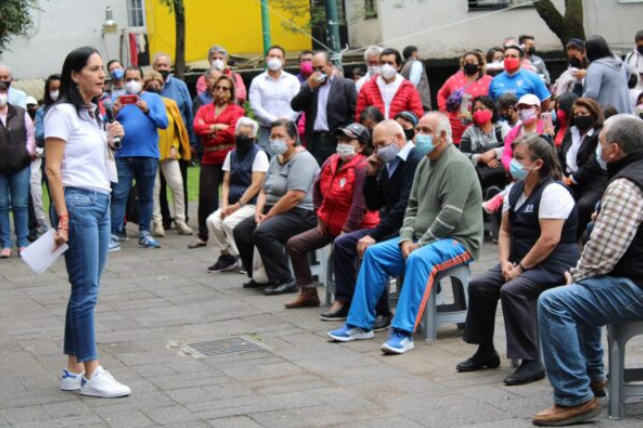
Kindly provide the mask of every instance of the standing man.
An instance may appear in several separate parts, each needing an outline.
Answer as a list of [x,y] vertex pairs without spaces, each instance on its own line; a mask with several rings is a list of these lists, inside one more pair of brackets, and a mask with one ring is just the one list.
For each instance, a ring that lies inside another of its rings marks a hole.
[[121,63],[117,60],[110,60],[107,64],[107,69],[111,79],[111,85],[110,94],[113,100],[114,100],[120,96],[126,94],[124,76],[124,68]]
[[600,414],[601,408],[596,397],[605,396],[605,378],[601,337],[602,325],[643,320],[643,190],[643,120],[630,115],[620,114],[607,119],[599,136],[596,159],[608,173],[609,183],[600,203],[601,207],[589,240],[585,246],[578,265],[571,270],[571,284],[546,291],[539,297],[538,320],[547,375],[554,390],[552,407],[536,414],[533,419],[534,424],[540,426],[563,426],[594,418]]
[[301,86],[304,82],[309,78],[313,71],[312,66],[312,59],[315,53],[309,50],[303,50],[299,55],[298,59],[300,72],[296,76]]
[[20,107],[26,110],[27,108],[27,96],[25,92],[21,90],[12,87],[13,80],[12,72],[10,68],[6,65],[0,64],[0,81],[5,83],[8,90],[8,103],[12,105]]
[[377,76],[381,73],[381,67],[380,56],[384,48],[374,45],[367,48],[364,53],[364,60],[367,67],[367,73],[357,81],[356,85],[356,89],[359,94],[362,87],[367,81],[371,80]]
[[[192,99],[186,84],[178,78],[170,75],[171,67],[171,59],[169,55],[164,53],[156,53],[153,58],[153,69],[161,74],[165,82],[161,91],[160,95],[175,101],[188,132],[189,140],[192,150],[195,154],[197,150],[197,144],[193,126],[193,120]],[[183,182],[184,203],[185,211],[185,224],[189,221],[188,208],[188,177],[187,172],[190,162],[187,158],[191,158],[191,154],[181,153],[181,159],[179,159],[179,165]],[[168,230],[170,225],[169,212],[167,201],[166,183],[164,177],[161,177],[161,203],[164,220],[164,227]]]
[[545,84],[549,86],[551,83],[551,78],[545,63],[543,59],[536,55],[535,39],[534,36],[528,35],[521,35],[519,38],[519,44],[524,47],[525,53],[525,58],[530,61],[532,65],[535,69],[535,73],[543,80]]
[[271,123],[278,119],[284,118],[294,122],[298,114],[291,107],[291,101],[300,90],[300,83],[296,76],[283,70],[285,62],[285,50],[281,47],[276,45],[269,48],[266,58],[268,69],[254,78],[250,86],[249,96],[250,106],[260,125],[258,142],[261,148],[271,156],[275,155],[270,148],[269,139]]
[[635,46],[633,51],[629,53],[625,58],[625,63],[629,65],[633,73],[638,74],[638,80],[637,84],[636,89],[643,90],[643,30],[641,30],[636,33],[635,38]]
[[418,47],[411,45],[404,48],[403,55],[405,63],[402,69],[401,74],[405,79],[410,80],[416,88],[420,96],[424,110],[428,111],[432,110],[431,103],[431,95],[429,82],[424,64],[419,56]]
[[304,111],[306,115],[305,133],[308,151],[312,154],[320,165],[331,155],[336,153],[336,141],[332,133],[335,129],[347,126],[352,123],[355,112],[357,94],[354,81],[340,76],[331,61],[327,52],[319,52],[313,58],[313,73],[305,84],[301,86],[299,93],[292,99],[291,106],[294,111]]
[[[208,54],[208,62],[211,67],[228,76],[234,80],[237,101],[242,107],[246,99],[247,96],[245,84],[242,78],[239,74],[233,72],[228,63],[229,59],[229,55],[227,51],[224,47],[217,45],[210,47]],[[207,76],[202,76],[198,78],[196,85],[197,94],[208,93],[207,80]]]
[[159,137],[157,128],[166,129],[168,125],[168,120],[165,106],[160,96],[150,92],[143,91],[143,72],[137,67],[129,67],[125,72],[125,78],[127,94],[137,97],[135,103],[123,104],[124,98],[120,97],[114,102],[114,110],[117,120],[123,126],[126,135],[122,138],[122,148],[115,153],[119,181],[113,187],[111,212],[112,234],[109,251],[120,251],[119,237],[124,234],[123,228],[126,206],[133,178],[138,184],[139,232],[139,246],[149,248],[159,248],[160,244],[151,237],[150,230],[153,208],[153,189],[159,161]]
[[355,121],[359,122],[361,112],[370,106],[376,106],[382,113],[385,119],[393,119],[400,113],[404,111],[410,111],[420,118],[425,114],[420,97],[414,85],[399,74],[402,64],[402,58],[398,50],[392,49],[386,49],[380,54],[381,74],[374,79],[367,81],[362,88],[358,97]]

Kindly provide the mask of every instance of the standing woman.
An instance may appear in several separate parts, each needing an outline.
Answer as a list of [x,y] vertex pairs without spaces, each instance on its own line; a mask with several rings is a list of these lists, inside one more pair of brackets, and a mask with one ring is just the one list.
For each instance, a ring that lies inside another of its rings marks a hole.
[[111,183],[117,179],[115,164],[109,146],[114,137],[123,138],[124,132],[118,121],[106,126],[100,119],[97,101],[102,92],[105,76],[102,59],[96,49],[85,47],[72,51],[65,60],[61,77],[62,82],[60,99],[50,108],[45,117],[46,161],[46,171],[58,220],[56,243],[60,245],[66,243],[70,246],[64,257],[71,285],[71,295],[67,309],[64,342],[64,352],[68,357],[67,367],[62,372],[60,388],[66,391],[79,391],[83,395],[102,397],[117,397],[130,395],[130,388],[120,383],[101,367],[98,359],[94,327],[94,311],[97,301],[101,275],[106,261],[111,229],[110,210]]
[[13,212],[15,231],[19,254],[28,246],[28,209],[29,188],[31,173],[30,164],[35,152],[35,140],[33,123],[25,109],[8,103],[8,88],[5,82],[0,82],[0,247],[0,258],[9,258],[11,254],[12,240],[11,242],[9,211]]

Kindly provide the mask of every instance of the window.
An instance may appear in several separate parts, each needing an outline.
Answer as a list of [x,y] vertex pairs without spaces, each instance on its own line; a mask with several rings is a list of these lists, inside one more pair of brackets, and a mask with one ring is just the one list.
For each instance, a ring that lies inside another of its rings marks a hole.
[[525,6],[529,6],[533,4],[533,0],[468,0],[469,11],[488,10],[494,10],[517,6],[524,4]]
[[365,19],[372,19],[377,18],[377,11],[376,0],[365,0],[364,5],[364,9]]
[[128,0],[128,21],[129,27],[145,27],[144,18],[143,0]]

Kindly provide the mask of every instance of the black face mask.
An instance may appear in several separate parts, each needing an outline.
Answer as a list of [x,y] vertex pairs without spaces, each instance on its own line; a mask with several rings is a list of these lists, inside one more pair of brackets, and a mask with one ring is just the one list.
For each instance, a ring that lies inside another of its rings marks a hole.
[[161,93],[161,89],[159,88],[152,88],[145,90],[148,92],[159,94]]
[[168,70],[161,70],[163,71],[159,71],[165,82],[166,80],[167,82],[168,75],[169,77],[170,71]]
[[639,53],[639,54],[643,55],[643,45],[639,46],[637,46],[637,50]]
[[579,116],[575,116],[573,120],[574,126],[576,126],[581,132],[585,132],[591,128],[594,124],[594,118],[591,116],[583,116],[577,115]]
[[532,46],[533,47],[531,47],[527,49],[527,53],[530,55],[535,55],[536,53],[536,48]]
[[513,118],[512,117],[510,114],[505,114],[500,116],[500,119],[508,123],[512,123]]
[[409,129],[405,129],[404,131],[405,137],[407,141],[412,141],[415,136],[415,129],[411,128]]
[[253,143],[254,145],[255,140],[254,138],[242,135],[238,135],[235,137],[236,147],[237,151],[241,154],[245,154],[251,147]]
[[569,65],[570,67],[579,68],[582,66],[581,60],[580,59],[576,57],[573,57],[569,59]]
[[464,70],[465,74],[469,76],[474,75],[479,71],[479,66],[478,64],[474,64],[468,63],[464,65]]
[[30,116],[32,120],[35,120],[35,117],[37,112],[37,108],[33,109],[29,108],[27,110],[28,115]]

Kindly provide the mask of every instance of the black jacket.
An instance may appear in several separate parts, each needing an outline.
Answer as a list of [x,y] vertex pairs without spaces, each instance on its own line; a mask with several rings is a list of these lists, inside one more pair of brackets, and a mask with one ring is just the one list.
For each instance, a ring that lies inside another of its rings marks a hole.
[[[326,115],[329,127],[329,131],[345,126],[353,122],[355,114],[357,99],[357,93],[354,81],[335,75],[332,81],[327,104]],[[299,93],[291,100],[291,106],[293,110],[299,112],[304,111],[306,116],[305,133],[307,142],[311,142],[313,137],[314,125],[317,114],[318,95],[319,89],[312,90],[306,81],[301,87]]]
[[[579,169],[573,174],[573,178],[577,184],[574,189],[576,194],[591,191],[603,193],[607,185],[607,173],[601,168],[596,159],[595,153],[601,128],[597,128],[594,132],[592,136],[584,138],[578,151],[577,158],[577,162]],[[571,128],[568,130],[558,151],[558,155],[563,174],[567,175],[567,162],[566,158],[572,144]]]

